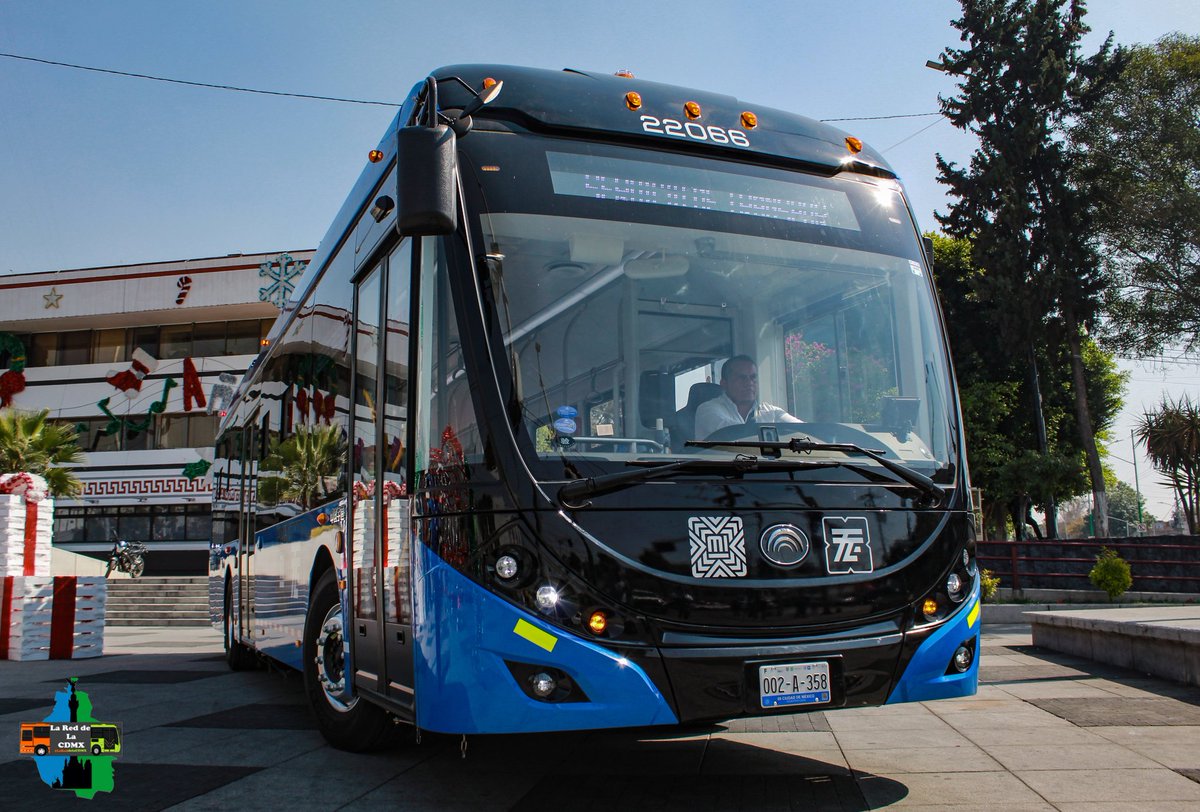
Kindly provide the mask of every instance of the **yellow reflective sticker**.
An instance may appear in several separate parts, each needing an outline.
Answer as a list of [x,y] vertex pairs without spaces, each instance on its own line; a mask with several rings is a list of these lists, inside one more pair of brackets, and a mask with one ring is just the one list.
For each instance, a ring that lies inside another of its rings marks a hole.
[[979,617],[981,610],[981,605],[977,601],[968,614],[968,627],[972,629]]
[[549,652],[552,652],[557,642],[557,638],[553,635],[542,630],[520,618],[513,629],[514,633]]

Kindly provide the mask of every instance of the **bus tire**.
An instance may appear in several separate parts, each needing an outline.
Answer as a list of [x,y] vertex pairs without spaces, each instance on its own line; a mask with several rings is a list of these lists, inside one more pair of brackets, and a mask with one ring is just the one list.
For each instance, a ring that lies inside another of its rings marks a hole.
[[396,743],[396,727],[387,711],[357,696],[346,703],[334,695],[347,677],[342,669],[344,661],[341,655],[343,620],[335,573],[328,569],[318,580],[312,592],[306,618],[303,650],[305,689],[321,733],[333,747],[353,752],[363,752],[381,749]]
[[223,623],[224,633],[224,645],[226,660],[230,669],[234,671],[247,670],[255,666],[253,653],[245,646],[235,639],[235,631],[233,627],[232,596],[232,586],[227,580],[225,590]]
[[101,747],[98,745],[92,745],[91,750],[92,754],[98,756],[101,754]]

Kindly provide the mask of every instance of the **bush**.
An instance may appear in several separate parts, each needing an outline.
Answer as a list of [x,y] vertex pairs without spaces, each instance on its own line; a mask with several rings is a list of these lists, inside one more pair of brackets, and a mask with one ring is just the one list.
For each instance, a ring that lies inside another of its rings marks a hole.
[[983,601],[988,601],[995,597],[1000,584],[1000,577],[994,576],[988,568],[981,571],[981,593]]
[[1131,587],[1132,581],[1130,565],[1113,550],[1103,546],[1100,553],[1096,558],[1096,562],[1089,574],[1089,579],[1093,585],[1107,593],[1113,601]]

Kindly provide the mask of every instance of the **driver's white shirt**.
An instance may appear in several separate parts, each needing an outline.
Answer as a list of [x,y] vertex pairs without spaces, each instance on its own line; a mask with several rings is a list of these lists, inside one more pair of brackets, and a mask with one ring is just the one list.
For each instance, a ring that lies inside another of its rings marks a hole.
[[706,439],[719,429],[729,426],[753,422],[758,423],[775,423],[780,422],[799,423],[803,421],[777,406],[757,401],[752,406],[744,419],[739,412],[736,405],[725,393],[705,402],[698,407],[696,412],[695,427],[696,437],[687,439]]

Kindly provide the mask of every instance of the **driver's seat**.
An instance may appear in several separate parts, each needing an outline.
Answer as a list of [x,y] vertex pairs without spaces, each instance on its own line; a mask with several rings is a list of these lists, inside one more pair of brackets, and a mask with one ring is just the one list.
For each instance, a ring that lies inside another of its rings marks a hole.
[[695,437],[695,426],[696,412],[700,405],[721,395],[722,390],[719,384],[708,382],[695,383],[690,387],[687,402],[683,409],[676,412],[674,420],[675,432],[674,439],[681,443],[687,440],[704,439]]

